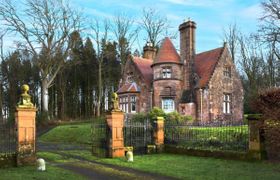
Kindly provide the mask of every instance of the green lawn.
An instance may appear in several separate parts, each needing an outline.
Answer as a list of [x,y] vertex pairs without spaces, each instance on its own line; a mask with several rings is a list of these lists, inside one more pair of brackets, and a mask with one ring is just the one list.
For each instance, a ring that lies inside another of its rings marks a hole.
[[160,154],[137,156],[134,157],[134,162],[130,163],[126,162],[124,158],[118,158],[114,159],[106,158],[97,158],[91,155],[91,153],[87,151],[64,151],[64,153],[81,156],[88,159],[121,166],[128,167],[149,172],[159,173],[163,175],[176,177],[182,179],[200,179],[202,180],[206,179],[210,179],[243,180],[275,180],[280,180],[280,164],[274,164],[266,162],[251,162],[228,160],[211,158],[199,157],[188,156],[182,155]]
[[38,138],[40,139],[38,140],[45,142],[59,142],[63,143],[82,144],[90,144],[91,142],[91,123],[84,123],[82,124],[76,124],[64,125],[58,126],[51,130],[47,133]]
[[86,179],[82,177],[67,170],[66,170],[50,165],[47,164],[47,168],[46,171],[42,172],[37,171],[35,166],[16,167],[12,168],[8,168],[0,169],[0,175],[1,173],[0,179],[5,180],[29,180],[33,179],[42,180],[66,180],[64,179],[71,180],[79,180]]
[[180,126],[171,126],[173,125],[165,127],[165,137],[168,141],[175,142],[177,146],[193,149],[208,150],[226,150],[243,151],[247,149],[248,145],[248,137],[249,139],[248,127],[247,125],[233,126],[212,127]]

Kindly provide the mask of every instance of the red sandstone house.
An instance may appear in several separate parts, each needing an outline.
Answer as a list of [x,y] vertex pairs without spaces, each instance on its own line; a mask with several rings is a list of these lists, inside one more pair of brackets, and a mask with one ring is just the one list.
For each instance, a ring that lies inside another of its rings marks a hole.
[[196,23],[190,20],[179,25],[180,37],[180,56],[171,41],[168,37],[164,39],[158,51],[148,43],[144,48],[144,53],[143,57],[131,57],[126,63],[118,91],[120,107],[125,113],[149,112],[153,106],[160,107],[167,113],[175,111],[179,112],[184,115],[190,115],[195,119],[204,122],[215,120],[242,120],[243,116],[243,89],[241,81],[231,57],[226,44],[222,47],[196,54],[195,49],[195,35]]

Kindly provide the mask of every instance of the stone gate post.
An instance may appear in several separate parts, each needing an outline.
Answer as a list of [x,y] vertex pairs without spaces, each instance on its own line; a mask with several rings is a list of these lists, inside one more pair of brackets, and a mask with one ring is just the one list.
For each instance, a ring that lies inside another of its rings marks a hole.
[[123,135],[124,119],[124,113],[119,109],[118,102],[118,97],[116,93],[113,93],[112,97],[113,107],[111,111],[106,116],[107,123],[109,127],[110,131],[109,136],[109,157],[113,158],[116,157],[124,157],[125,154],[124,149],[124,139]]
[[248,116],[247,119],[248,119],[249,131],[249,154],[250,158],[257,159],[262,159],[264,154],[264,145],[262,133],[263,120],[262,119],[254,116]]
[[35,164],[36,160],[35,146],[36,130],[35,118],[36,116],[36,108],[31,102],[31,96],[27,93],[29,90],[29,86],[27,85],[23,85],[22,88],[22,92],[21,96],[20,101],[17,106],[15,114],[15,119],[17,134],[17,165],[19,166],[24,165]]
[[161,152],[163,151],[164,143],[164,118],[162,117],[157,117],[154,121],[154,141],[156,146],[156,150],[157,152]]

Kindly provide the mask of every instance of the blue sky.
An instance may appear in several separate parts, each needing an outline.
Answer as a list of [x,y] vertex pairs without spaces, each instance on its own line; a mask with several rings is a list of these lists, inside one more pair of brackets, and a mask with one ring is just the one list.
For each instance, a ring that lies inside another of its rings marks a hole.
[[[260,5],[260,0],[70,0],[71,5],[76,8],[79,8],[85,15],[88,19],[95,18],[101,19],[105,18],[112,19],[118,13],[125,13],[139,21],[141,18],[143,8],[152,8],[158,11],[162,16],[166,16],[171,27],[169,32],[173,33],[178,31],[178,27],[185,19],[190,18],[197,23],[196,39],[197,43],[197,52],[200,52],[216,48],[222,46],[223,42],[223,29],[227,28],[229,24],[236,23],[241,30],[245,33],[255,32],[257,30],[258,18],[261,16],[262,12]],[[142,50],[145,43],[143,36],[140,36],[138,41],[134,43],[132,51],[136,49]],[[7,49],[11,50],[13,40],[9,37],[5,37],[5,44]],[[175,47],[179,48],[178,38],[173,40]]]
[[[223,40],[223,29],[227,28],[229,24],[236,23],[241,30],[245,33],[255,32],[257,29],[258,19],[262,13],[259,0],[71,0],[71,3],[76,7],[80,7],[87,16],[87,17],[108,18],[112,18],[116,13],[123,12],[139,20],[141,16],[143,8],[151,7],[159,12],[164,16],[166,16],[171,26],[170,31],[178,31],[179,24],[183,22],[184,19],[190,18],[197,23],[197,32],[196,36],[197,44],[197,52],[205,51],[211,49],[222,46]],[[141,48],[144,44],[144,37],[139,37],[139,43],[135,43],[134,48]],[[172,40],[176,47],[178,47],[178,37],[177,40]]]

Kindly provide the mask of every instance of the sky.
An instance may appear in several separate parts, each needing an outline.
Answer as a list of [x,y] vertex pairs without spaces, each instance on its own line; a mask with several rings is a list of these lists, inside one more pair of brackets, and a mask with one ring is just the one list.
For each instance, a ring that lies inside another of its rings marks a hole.
[[[189,18],[197,23],[196,35],[196,51],[199,52],[205,51],[219,47],[221,47],[224,41],[223,37],[224,31],[230,24],[236,23],[242,32],[247,33],[256,32],[258,27],[258,20],[261,16],[262,12],[260,4],[260,0],[69,0],[70,4],[74,7],[79,9],[85,16],[89,20],[95,18],[102,20],[104,18],[113,19],[116,14],[120,13],[124,13],[131,17],[136,19],[136,23],[140,21],[143,9],[144,8],[152,8],[159,12],[161,15],[166,17],[170,26],[170,33],[178,32],[178,27],[184,20]],[[132,45],[132,52],[137,48],[140,52],[145,44],[145,39],[142,32],[140,35],[138,40]],[[13,41],[11,37],[7,37],[4,39],[5,49],[11,49]],[[172,40],[176,48],[179,49],[179,32],[177,35],[177,39]]]
[[[236,23],[241,30],[243,32],[248,34],[257,30],[258,26],[258,20],[261,16],[262,12],[260,4],[260,0],[72,0],[71,2],[75,7],[79,7],[89,17],[94,17],[101,18],[105,17],[111,19],[118,13],[125,13],[139,21],[140,21],[143,9],[144,8],[152,8],[158,11],[162,16],[166,16],[171,27],[169,30],[172,32],[178,32],[178,27],[184,20],[189,18],[197,23],[196,35],[197,47],[197,52],[205,51],[222,46],[224,41],[223,39],[224,29],[228,28],[229,24]],[[141,50],[145,43],[144,37],[140,37],[133,47]],[[177,49],[179,46],[179,33],[177,33],[178,38],[172,41]]]

